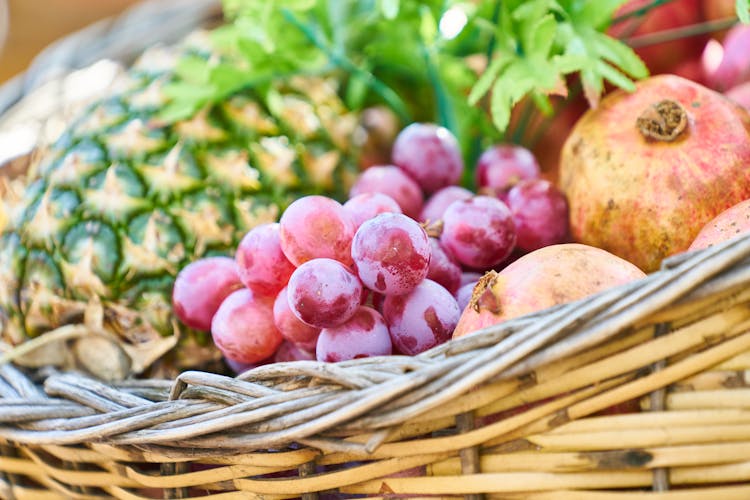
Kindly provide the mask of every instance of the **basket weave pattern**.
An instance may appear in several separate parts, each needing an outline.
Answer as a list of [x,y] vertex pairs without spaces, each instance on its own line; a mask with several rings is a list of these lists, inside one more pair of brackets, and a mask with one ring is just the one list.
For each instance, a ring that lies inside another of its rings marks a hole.
[[[108,385],[75,373],[59,373],[52,370],[24,371],[8,363],[0,364],[0,498],[23,500],[117,498],[314,498],[335,492],[344,498],[362,495],[379,497],[585,499],[592,498],[750,499],[750,237],[743,237],[699,252],[674,257],[649,277],[576,302],[510,321],[412,357],[369,358],[336,364],[300,362],[262,366],[235,378],[189,371],[172,380],[134,380]],[[184,17],[184,30],[209,19],[203,7]],[[175,8],[177,2],[146,3],[147,20],[159,9]],[[22,99],[17,82],[5,89],[6,102]],[[108,26],[122,26],[145,22],[133,13]],[[88,32],[102,38],[101,27]],[[124,47],[111,41],[107,47]]]
[[[65,498],[89,498],[86,487],[120,498],[136,498],[129,488],[154,487],[184,498],[191,491],[243,491],[264,498],[290,498],[309,492],[337,490],[344,494],[393,492],[411,494],[530,493],[522,498],[544,498],[546,492],[650,487],[660,474],[665,487],[743,482],[750,480],[750,416],[746,372],[750,367],[750,240],[750,236],[674,259],[646,278],[576,302],[507,322],[414,357],[369,358],[337,364],[299,362],[261,366],[235,379],[201,372],[185,372],[175,380],[135,380],[109,386],[76,374],[42,373],[38,384],[8,364],[0,372],[0,436],[10,457],[0,459],[4,487],[18,498],[31,498],[23,479],[29,478]],[[643,413],[592,416],[610,407],[648,396]],[[722,494],[748,499],[750,486],[721,487]],[[418,477],[388,477],[416,467]],[[699,489],[692,498],[705,498],[709,490]],[[160,465],[160,471],[148,470],[147,464]]]

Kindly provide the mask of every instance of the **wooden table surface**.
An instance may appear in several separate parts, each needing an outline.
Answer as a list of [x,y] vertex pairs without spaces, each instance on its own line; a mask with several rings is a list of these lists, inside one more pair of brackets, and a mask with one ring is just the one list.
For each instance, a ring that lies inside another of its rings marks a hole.
[[66,34],[86,26],[102,18],[117,14],[139,0],[0,0],[0,4],[6,3],[9,16],[9,29],[0,56],[0,83],[25,70],[35,55],[46,46]]

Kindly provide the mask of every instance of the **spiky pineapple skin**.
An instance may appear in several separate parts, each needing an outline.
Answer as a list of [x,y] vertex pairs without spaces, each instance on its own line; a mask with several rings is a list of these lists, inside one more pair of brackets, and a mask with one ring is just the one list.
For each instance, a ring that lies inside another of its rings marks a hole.
[[[92,305],[99,305],[102,327],[124,345],[140,347],[167,337],[182,338],[180,346],[160,361],[173,372],[188,368],[202,368],[220,358],[206,333],[188,332],[173,316],[170,297],[175,274],[188,262],[207,255],[232,255],[238,240],[255,225],[276,220],[283,208],[295,198],[310,193],[343,194],[357,169],[357,114],[348,111],[338,96],[335,80],[316,77],[293,78],[277,84],[262,96],[245,91],[177,123],[165,123],[158,117],[165,100],[164,88],[173,78],[176,61],[187,51],[212,57],[205,36],[195,35],[178,47],[158,47],[146,52],[131,68],[117,93],[93,105],[62,134],[32,169],[22,190],[5,193],[5,228],[0,235],[0,324],[5,344],[16,345],[67,324],[88,322]],[[130,371],[142,371],[150,362],[136,360]]]

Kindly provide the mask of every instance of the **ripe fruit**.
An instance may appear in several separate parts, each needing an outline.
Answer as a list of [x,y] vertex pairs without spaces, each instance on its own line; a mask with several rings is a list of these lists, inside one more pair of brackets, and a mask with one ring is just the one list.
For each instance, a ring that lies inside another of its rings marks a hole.
[[452,333],[458,321],[461,311],[453,295],[440,285],[432,280],[425,279],[408,294],[397,296],[387,296],[383,306],[383,313],[389,328],[392,341],[400,353],[408,355],[415,355],[425,351],[450,339]]
[[268,295],[275,295],[284,287],[295,268],[293,264],[289,261],[281,249],[278,223],[270,223],[257,226],[248,232],[240,242],[235,252],[235,257],[240,278],[245,285],[256,293]]
[[475,173],[477,188],[478,192],[494,195],[505,193],[520,181],[527,179],[534,179],[540,177],[540,166],[531,151],[521,146],[509,144],[498,144],[484,151],[477,161]]
[[133,354],[133,370],[145,370],[165,344],[164,338],[179,335],[180,345],[160,358],[157,376],[174,376],[186,369],[213,369],[218,351],[205,345],[205,335],[178,322],[170,300],[176,275],[187,264],[207,255],[232,254],[239,240],[255,225],[276,220],[282,208],[294,198],[313,191],[340,195],[345,179],[354,172],[359,148],[355,141],[359,115],[346,109],[333,78],[292,77],[270,82],[265,93],[274,96],[274,105],[250,89],[242,90],[187,117],[167,122],[160,118],[168,98],[164,88],[177,79],[175,68],[184,56],[221,61],[227,52],[213,43],[216,38],[200,33],[172,46],[159,44],[142,54],[131,69],[120,73],[102,99],[65,116],[67,123],[56,142],[39,149],[23,183],[24,197],[2,196],[10,217],[0,231],[0,246],[10,258],[0,260],[0,329],[4,341],[13,346],[66,324],[79,323],[87,304],[96,296],[106,312],[105,329],[131,353],[150,351],[148,356]]
[[189,327],[206,332],[210,331],[212,319],[224,299],[234,291],[242,287],[236,264],[233,259],[226,257],[208,257],[194,261],[184,267],[178,274],[175,280],[172,296],[172,302],[175,314],[179,320]]
[[383,213],[362,224],[355,234],[352,244],[352,255],[359,277],[368,288],[387,295],[396,295],[408,293],[424,279],[428,273],[430,257],[430,244],[425,230],[414,220],[402,214]]
[[541,179],[528,179],[520,182],[511,188],[506,197],[507,204],[512,214],[517,236],[516,246],[520,249],[527,252],[546,246],[565,242],[568,236],[568,205],[565,195],[549,181]]
[[343,205],[344,209],[350,214],[355,224],[355,229],[358,229],[362,223],[381,213],[402,213],[401,208],[395,200],[386,194],[376,192],[374,193],[361,193],[347,200]]
[[335,362],[366,357],[392,355],[392,344],[387,325],[381,314],[370,307],[360,306],[349,320],[339,326],[323,329],[319,338],[316,351],[316,357],[318,361]]
[[461,268],[459,264],[453,256],[443,248],[438,238],[430,237],[431,255],[428,272],[426,278],[434,281],[453,294],[457,291],[461,283]]
[[341,263],[332,259],[320,258],[308,261],[297,268],[291,276],[287,288],[287,296],[290,309],[302,322],[317,328],[325,328],[338,325],[348,320],[359,307],[363,292],[362,284],[355,274]]
[[472,296],[474,288],[478,282],[475,281],[462,285],[458,290],[455,295],[456,300],[460,310],[463,311],[468,305]]
[[[279,347],[273,357],[273,363],[284,362],[314,360],[315,356],[313,352],[303,349],[297,345],[288,341],[284,341]],[[314,345],[312,350],[314,351]]]
[[351,265],[351,240],[355,231],[355,224],[352,218],[342,205],[333,199],[317,195],[310,195],[298,199],[289,205],[282,215],[280,221],[280,241],[283,252],[294,265],[298,266],[312,259],[319,258],[328,258],[337,260],[347,265]]
[[560,184],[570,203],[570,229],[575,241],[602,248],[628,260],[647,272],[657,269],[664,257],[686,250],[702,226],[725,209],[750,196],[750,117],[746,111],[712,90],[676,76],[662,75],[639,81],[635,93],[616,91],[604,98],[597,109],[588,111],[579,121],[566,142],[561,159]]
[[457,184],[461,177],[464,167],[459,144],[454,135],[448,129],[433,124],[423,123],[413,123],[404,128],[397,136],[392,149],[392,162],[414,179],[426,194],[431,194],[447,186]]
[[371,167],[360,173],[351,188],[349,194],[350,199],[362,193],[383,193],[394,199],[400,207],[403,213],[413,218],[417,217],[422,208],[424,195],[418,184],[403,171],[394,165],[383,165]]
[[709,87],[721,91],[725,91],[750,80],[750,26],[740,24],[730,29],[722,43],[714,41],[706,46],[703,56],[705,79]]
[[453,202],[447,209],[443,218],[444,225],[440,238],[441,243],[463,265],[479,269],[489,268],[501,262],[511,254],[516,242],[516,234],[510,210],[501,200],[487,196],[477,196],[469,200]]
[[273,312],[274,323],[281,334],[286,340],[295,344],[308,351],[314,351],[320,329],[309,325],[300,320],[294,313],[290,307],[287,292],[286,285],[278,294],[274,301]]
[[724,93],[725,96],[738,104],[742,106],[750,113],[750,82],[746,82],[730,89]]
[[689,246],[688,250],[695,250],[702,249],[732,238],[744,233],[750,232],[750,199],[741,202],[727,209],[719,214],[702,228],[694,240]]
[[273,298],[253,293],[248,289],[241,289],[232,293],[224,300],[214,316],[211,325],[211,332],[214,343],[225,357],[241,363],[256,363],[273,355],[283,339],[273,320]]
[[448,186],[435,192],[428,198],[423,207],[418,219],[421,222],[434,222],[442,219],[444,213],[447,208],[453,201],[462,200],[467,200],[473,197],[475,194],[467,189],[459,186]]
[[497,323],[556,305],[577,300],[611,287],[645,277],[644,273],[631,263],[601,249],[574,243],[548,246],[524,255],[498,273],[491,271],[480,280],[469,305],[463,312],[452,337],[456,338]]

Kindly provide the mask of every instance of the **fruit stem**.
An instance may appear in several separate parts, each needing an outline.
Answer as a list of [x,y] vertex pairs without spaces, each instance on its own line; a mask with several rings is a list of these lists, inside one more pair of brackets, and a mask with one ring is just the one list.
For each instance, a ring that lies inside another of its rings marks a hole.
[[674,100],[666,99],[648,107],[636,120],[636,125],[641,134],[646,138],[661,141],[669,142],[673,141],[684,132],[687,126],[687,114],[683,106]]
[[733,26],[739,21],[735,16],[726,18],[698,23],[686,26],[656,32],[629,38],[624,42],[634,49],[663,43],[690,37],[723,30]]
[[617,24],[633,17],[641,17],[648,13],[651,10],[658,7],[671,2],[672,0],[654,0],[650,2],[650,3],[632,11],[627,12],[621,15],[616,17],[612,20],[611,25]]

